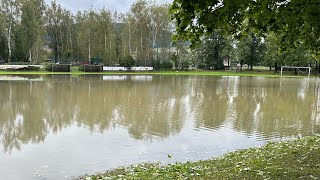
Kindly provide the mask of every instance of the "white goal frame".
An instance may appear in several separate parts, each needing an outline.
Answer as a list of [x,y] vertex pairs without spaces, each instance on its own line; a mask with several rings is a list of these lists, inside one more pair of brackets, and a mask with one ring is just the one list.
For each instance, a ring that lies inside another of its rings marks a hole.
[[298,69],[296,70],[303,72],[299,69],[304,69],[308,70],[308,77],[310,77],[311,71],[311,67],[303,67],[289,66],[281,66],[281,77],[283,74],[283,69]]

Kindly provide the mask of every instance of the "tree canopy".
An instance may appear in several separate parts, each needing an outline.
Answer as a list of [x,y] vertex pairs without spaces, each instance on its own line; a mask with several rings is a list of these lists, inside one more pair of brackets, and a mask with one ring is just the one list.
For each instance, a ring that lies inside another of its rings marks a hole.
[[281,41],[284,47],[300,44],[304,44],[304,47],[316,52],[320,51],[320,0],[270,0],[189,0],[174,0],[171,9],[171,14],[176,23],[176,38],[189,39],[193,45],[201,40],[204,35],[212,33],[215,29],[219,29],[237,36],[247,32],[254,31],[263,35],[269,32],[283,34]]
[[87,10],[83,10],[73,14],[55,1],[53,1],[48,4],[43,0],[0,0],[0,63],[16,64],[21,63],[32,63],[36,64],[44,62],[48,62],[73,63],[77,64],[89,62],[91,58],[97,58],[102,59],[105,65],[116,65],[125,62],[132,57],[135,65],[151,65],[152,60],[163,61],[170,61],[173,47],[171,45],[172,25],[169,14],[169,4],[160,4],[147,0],[138,0],[133,3],[130,10],[125,13],[121,13],[104,8],[100,9],[91,8]]

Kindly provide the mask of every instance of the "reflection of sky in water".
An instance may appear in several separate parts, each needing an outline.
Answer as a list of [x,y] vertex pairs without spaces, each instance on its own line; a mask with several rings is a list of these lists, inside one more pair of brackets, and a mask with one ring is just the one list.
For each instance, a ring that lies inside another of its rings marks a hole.
[[[254,137],[249,138],[246,136],[235,132],[228,127],[222,127],[214,132],[210,131],[203,131],[198,129],[192,130],[188,128],[183,129],[178,135],[163,139],[155,137],[150,141],[136,140],[132,140],[125,129],[121,128],[117,128],[101,133],[88,131],[86,128],[80,128],[76,125],[72,125],[62,131],[59,135],[53,134],[48,135],[44,143],[24,145],[21,151],[16,151],[12,152],[13,156],[9,157],[3,154],[0,156],[1,160],[0,164],[1,172],[7,172],[2,177],[15,178],[16,174],[7,173],[12,172],[12,167],[19,172],[17,178],[22,177],[26,179],[39,176],[43,178],[56,179],[73,176],[85,173],[92,173],[112,168],[145,162],[158,162],[167,163],[191,161],[208,158],[226,153],[235,149],[244,148],[263,144],[257,141]],[[172,160],[167,157],[168,154],[172,155]]]
[[[281,140],[319,132],[320,128],[319,116],[320,98],[319,81],[315,79],[286,79],[234,77],[134,76],[45,76],[43,82],[33,82],[29,80],[7,81],[0,81],[0,90],[3,94],[0,98],[0,151],[0,176],[10,179],[22,179],[43,178],[56,179],[101,171],[112,168],[144,162],[158,162],[166,163],[190,161],[214,157],[236,149],[258,146],[269,140]],[[172,159],[167,158],[168,154],[173,155]]]

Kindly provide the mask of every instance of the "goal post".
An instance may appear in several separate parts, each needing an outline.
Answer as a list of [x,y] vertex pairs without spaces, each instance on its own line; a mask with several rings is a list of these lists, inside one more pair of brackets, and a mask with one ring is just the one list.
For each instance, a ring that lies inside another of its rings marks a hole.
[[303,72],[299,69],[306,69],[306,70],[308,73],[308,77],[310,77],[311,73],[311,67],[303,67],[289,66],[281,66],[281,77],[283,74],[283,70],[286,69],[298,69],[296,70]]

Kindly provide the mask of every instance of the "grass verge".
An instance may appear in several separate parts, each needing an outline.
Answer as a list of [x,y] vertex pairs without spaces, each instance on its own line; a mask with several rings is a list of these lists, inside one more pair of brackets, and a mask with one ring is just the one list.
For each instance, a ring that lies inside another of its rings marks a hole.
[[225,179],[286,179],[290,180],[295,179],[308,179],[315,180],[320,179],[320,136],[316,136],[281,142],[271,142],[260,148],[250,148],[245,150],[241,150],[227,154],[219,158],[195,162],[180,163],[164,166],[157,164],[145,164],[137,165],[126,168],[121,168],[95,175],[91,175],[80,177],[79,179],[91,180],[104,179],[218,179],[216,180]]
[[298,76],[291,73],[287,73],[282,76],[278,75],[280,74],[275,74],[274,71],[262,70],[244,71],[240,72],[230,71],[207,71],[203,70],[185,71],[162,71],[140,72],[123,72],[119,71],[115,72],[89,72],[91,73],[78,71],[78,70],[73,68],[71,72],[59,72],[37,71],[0,71],[0,75],[42,75],[49,74],[49,75],[53,74],[74,75],[85,75],[89,74],[96,75],[186,75],[207,76],[242,76],[251,77],[255,76],[262,77],[307,77],[305,76]]

